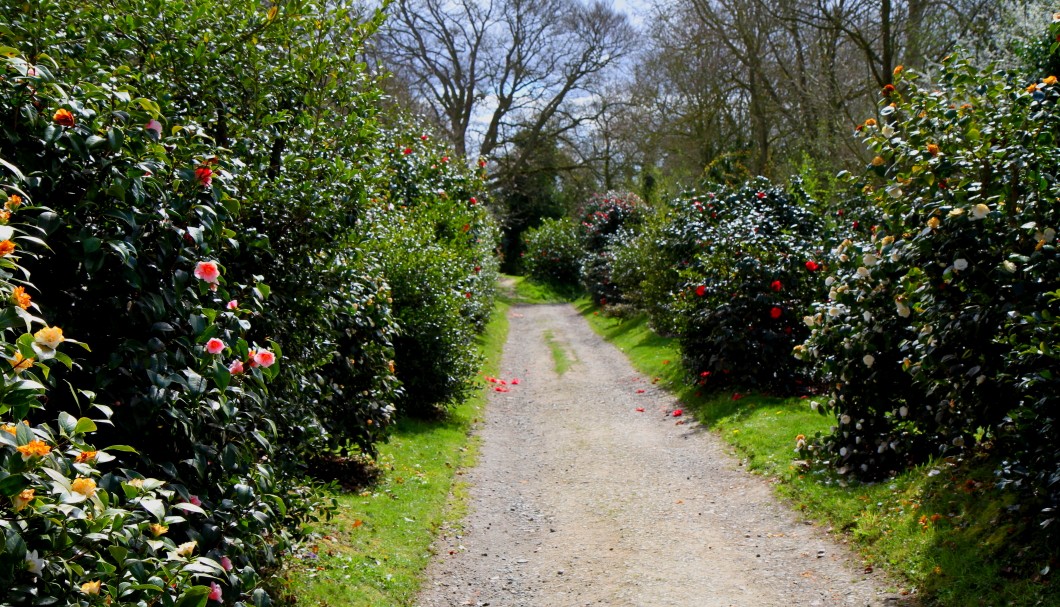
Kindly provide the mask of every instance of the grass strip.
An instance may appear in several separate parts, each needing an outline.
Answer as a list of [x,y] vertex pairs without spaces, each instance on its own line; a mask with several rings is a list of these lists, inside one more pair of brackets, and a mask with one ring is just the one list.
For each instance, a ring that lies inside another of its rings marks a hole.
[[[474,464],[478,449],[470,434],[473,424],[481,417],[489,392],[485,387],[472,398],[451,410],[450,416],[441,421],[400,419],[388,443],[380,447],[378,463],[384,473],[378,484],[360,493],[337,493],[338,510],[332,519],[312,527],[316,541],[290,561],[287,593],[301,605],[345,607],[412,606],[431,555],[429,546],[444,523],[461,520],[466,512],[467,486],[458,479],[462,469]],[[492,318],[478,345],[485,359],[483,375],[498,375],[501,356],[508,332],[508,304],[499,301]]]
[[542,334],[545,340],[550,349],[553,360],[556,373],[561,376],[571,367],[572,363],[571,359],[566,350],[560,342],[555,339],[554,331],[547,330]]
[[[563,287],[537,282],[527,277],[510,275],[502,275],[501,279],[502,287],[499,292],[499,298],[510,304],[540,304],[567,303],[575,300],[582,292],[582,288],[575,286]],[[503,288],[506,282],[509,288]]]
[[811,470],[795,462],[795,437],[831,433],[832,420],[811,410],[808,399],[780,398],[748,391],[705,392],[694,386],[681,365],[678,340],[654,334],[643,315],[623,319],[609,318],[586,297],[574,303],[596,332],[622,350],[636,369],[673,393],[685,409],[731,444],[749,469],[776,478],[776,492],[809,518],[827,525],[842,542],[852,542],[863,556],[865,568],[881,567],[897,575],[900,593],[916,590],[924,604],[943,606],[1060,605],[1060,591],[1049,584],[1049,571],[1056,566],[1056,551],[1033,540],[1035,528],[1020,511],[1013,494],[994,489],[992,472],[997,463],[982,459],[967,461],[937,460],[877,483],[856,483],[824,470]]

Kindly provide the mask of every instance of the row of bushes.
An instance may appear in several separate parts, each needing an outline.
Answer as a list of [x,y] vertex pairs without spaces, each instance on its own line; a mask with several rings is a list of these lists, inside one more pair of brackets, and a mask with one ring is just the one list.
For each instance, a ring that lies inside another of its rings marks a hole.
[[[268,6],[255,2],[124,0],[103,4],[56,0],[1,7],[0,152],[4,209],[0,214],[0,315],[6,365],[0,409],[0,525],[7,549],[0,554],[0,583],[11,603],[269,604],[264,584],[306,519],[327,513],[304,477],[338,458],[371,455],[397,414],[439,411],[469,390],[477,366],[472,341],[492,310],[497,228],[481,204],[482,175],[446,157],[446,151],[409,124],[381,125],[378,85],[355,54],[382,16],[358,16],[355,4],[304,0]],[[74,339],[89,346],[71,359],[66,353]]]
[[[604,247],[593,241],[588,223],[575,240],[581,253],[542,255],[546,234],[575,229],[573,222],[548,224],[528,238],[528,259],[578,259],[583,284],[599,303],[628,302],[647,312],[655,329],[679,336],[690,380],[710,388],[734,383],[784,393],[822,394],[819,411],[835,418],[833,433],[800,443],[804,457],[829,465],[839,472],[874,480],[929,458],[970,452],[989,453],[999,464],[999,485],[1021,486],[1047,525],[1060,501],[1060,451],[1055,418],[1060,297],[1056,234],[1060,221],[1059,86],[1056,77],[1028,79],[1014,73],[986,73],[957,58],[949,58],[933,83],[896,69],[894,84],[883,88],[878,114],[858,127],[873,158],[861,175],[840,175],[846,189],[827,202],[815,201],[796,179],[782,189],[760,180],[737,187],[709,186],[659,206],[642,221],[628,222]],[[552,269],[538,278],[561,275]]]

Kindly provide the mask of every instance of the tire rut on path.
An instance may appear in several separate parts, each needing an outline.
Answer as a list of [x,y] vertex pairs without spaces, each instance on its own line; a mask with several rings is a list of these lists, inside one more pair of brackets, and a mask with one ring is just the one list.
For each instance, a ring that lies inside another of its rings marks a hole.
[[[469,516],[456,528],[442,530],[418,605],[425,607],[472,605],[497,607],[650,606],[857,606],[898,604],[882,589],[887,580],[858,571],[849,550],[828,538],[820,529],[800,522],[772,496],[767,480],[745,473],[716,436],[690,420],[683,425],[667,413],[677,406],[674,398],[634,371],[622,353],[596,335],[569,304],[511,307],[511,329],[501,366],[504,379],[521,379],[508,393],[493,392],[479,433],[482,443],[478,465],[464,476],[470,487]],[[575,362],[570,370],[558,377],[544,333],[549,332]]]

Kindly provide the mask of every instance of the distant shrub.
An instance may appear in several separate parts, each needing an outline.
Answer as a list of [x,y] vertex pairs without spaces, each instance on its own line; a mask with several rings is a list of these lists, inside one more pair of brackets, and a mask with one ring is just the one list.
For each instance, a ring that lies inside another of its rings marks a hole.
[[624,302],[624,296],[612,278],[614,250],[633,237],[635,227],[643,221],[647,208],[639,197],[631,193],[610,192],[592,196],[579,210],[579,214],[584,253],[580,263],[581,282],[595,302],[602,305]]
[[544,219],[540,226],[528,229],[524,235],[525,251],[523,265],[528,275],[539,282],[559,286],[572,286],[577,284],[579,279],[579,262],[583,252],[577,226],[570,219]]

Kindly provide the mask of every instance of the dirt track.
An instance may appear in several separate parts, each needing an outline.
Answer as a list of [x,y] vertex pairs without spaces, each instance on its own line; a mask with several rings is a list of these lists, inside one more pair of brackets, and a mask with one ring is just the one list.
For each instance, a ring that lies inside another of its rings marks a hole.
[[[676,405],[673,398],[633,371],[623,354],[599,338],[569,305],[512,307],[510,336],[502,364],[503,380],[520,379],[507,393],[494,392],[480,433],[482,444],[479,465],[465,475],[471,486],[470,516],[457,528],[445,530],[436,544],[436,555],[418,603],[422,606],[562,607],[569,606],[855,606],[899,604],[885,589],[888,581],[862,572],[853,554],[776,502],[765,479],[744,473],[718,437],[687,419],[667,415]],[[544,334],[549,330],[576,361],[568,372],[558,377]]]

